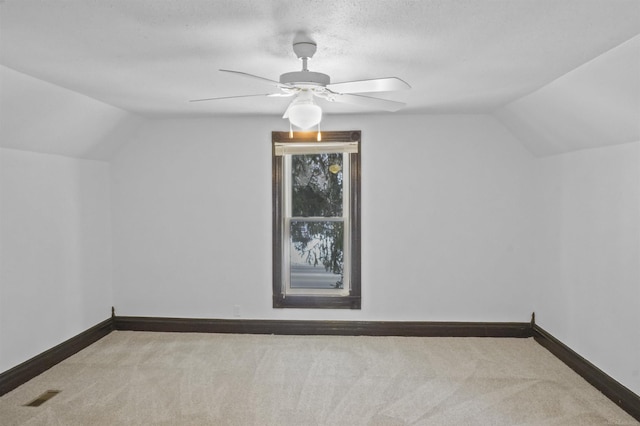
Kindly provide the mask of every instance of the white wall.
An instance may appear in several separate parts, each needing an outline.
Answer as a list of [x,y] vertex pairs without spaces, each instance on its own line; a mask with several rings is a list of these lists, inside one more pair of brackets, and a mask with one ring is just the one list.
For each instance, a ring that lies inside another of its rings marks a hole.
[[[0,293],[0,372],[105,319],[112,303],[120,315],[232,318],[236,303],[243,318],[391,320],[523,321],[535,310],[538,324],[636,393],[640,393],[640,337],[637,326],[640,322],[640,142],[570,153],[539,159],[533,158],[511,134],[490,116],[395,116],[326,116],[325,129],[363,131],[363,307],[361,311],[275,310],[271,308],[271,184],[270,131],[287,129],[282,120],[263,117],[144,121],[113,159],[111,169],[104,163],[2,149],[0,190],[2,245]],[[113,240],[114,266],[111,270],[111,236]]]
[[362,264],[363,310],[279,310],[271,308],[271,159],[270,132],[287,128],[283,120],[270,118],[219,118],[207,120],[149,120],[113,160],[114,294],[117,315],[132,315],[231,318],[234,304],[240,305],[242,318],[501,321],[527,321],[533,305],[527,298],[531,233],[529,200],[532,158],[502,126],[489,116],[360,116],[326,117],[323,128],[335,130],[358,129],[363,131],[362,154]]
[[111,238],[109,190],[109,165],[104,162],[74,159],[65,157],[0,148],[0,371],[5,371],[108,318],[112,304],[111,277]]
[[534,297],[537,323],[568,346],[636,393],[640,393],[640,142],[569,153],[537,160],[537,220],[540,227],[537,240],[536,272]]

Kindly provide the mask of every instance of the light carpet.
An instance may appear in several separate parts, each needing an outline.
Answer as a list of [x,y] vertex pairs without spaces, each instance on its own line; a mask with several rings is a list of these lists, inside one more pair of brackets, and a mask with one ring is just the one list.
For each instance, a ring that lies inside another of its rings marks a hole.
[[[638,425],[636,421],[532,339],[486,338],[445,338],[253,335],[136,332],[116,331],[25,384],[0,398],[0,425],[11,425],[394,425]],[[24,407],[48,389],[62,391],[40,407]]]

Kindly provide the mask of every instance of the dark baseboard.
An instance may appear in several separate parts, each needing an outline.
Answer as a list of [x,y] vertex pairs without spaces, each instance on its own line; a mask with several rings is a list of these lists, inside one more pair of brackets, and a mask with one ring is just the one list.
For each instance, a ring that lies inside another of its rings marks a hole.
[[637,420],[640,421],[640,397],[578,354],[536,324],[532,326],[532,333],[535,340],[582,377],[593,386]]
[[527,323],[478,323],[456,322],[381,322],[359,321],[310,321],[288,320],[241,320],[140,317],[125,317],[112,315],[112,317],[7,371],[0,373],[0,396],[16,388],[83,349],[115,330],[174,332],[299,335],[390,336],[439,337],[509,337],[520,338],[531,337],[531,325]]
[[450,337],[507,337],[524,338],[532,336],[530,323],[514,323],[434,322],[324,321],[280,320],[212,319],[138,317],[127,317],[115,316],[114,321],[114,329],[119,330],[168,332],[234,333],[243,334],[316,335],[337,335],[354,336],[358,335],[375,336]]
[[12,390],[67,358],[83,349],[115,330],[172,332],[301,335],[383,336],[430,337],[502,337],[521,338],[534,337],[537,342],[575,371],[606,396],[640,422],[640,397],[609,376],[537,325],[534,319],[529,323],[511,322],[430,322],[376,321],[329,321],[273,320],[170,318],[113,316],[112,317],[15,367],[0,374],[0,396]]
[[20,364],[15,367],[0,374],[0,396],[14,389],[23,384],[72,355],[87,347],[108,334],[113,330],[113,318],[110,318],[48,350]]

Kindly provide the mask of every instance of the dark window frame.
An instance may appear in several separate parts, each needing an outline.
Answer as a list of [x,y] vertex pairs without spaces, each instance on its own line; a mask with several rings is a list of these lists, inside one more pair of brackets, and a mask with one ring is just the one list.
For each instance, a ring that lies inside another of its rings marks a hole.
[[308,295],[285,295],[282,272],[283,252],[283,175],[284,169],[282,156],[277,156],[275,152],[276,143],[280,144],[305,142],[312,143],[316,141],[317,133],[313,132],[294,132],[291,138],[289,132],[273,132],[272,133],[272,209],[273,231],[273,308],[308,308],[331,309],[361,309],[361,158],[361,131],[334,131],[322,132],[322,142],[358,142],[358,152],[349,154],[350,168],[350,202],[349,219],[351,228],[350,237],[351,254],[350,259],[350,288],[349,295],[343,296]]

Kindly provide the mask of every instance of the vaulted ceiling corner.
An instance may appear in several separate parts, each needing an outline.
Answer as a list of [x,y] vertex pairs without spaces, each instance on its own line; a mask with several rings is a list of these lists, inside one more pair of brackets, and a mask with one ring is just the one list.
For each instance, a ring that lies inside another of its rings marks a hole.
[[537,90],[496,110],[493,114],[535,155],[544,156],[582,149],[640,141],[640,35],[637,35]]

